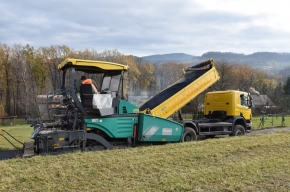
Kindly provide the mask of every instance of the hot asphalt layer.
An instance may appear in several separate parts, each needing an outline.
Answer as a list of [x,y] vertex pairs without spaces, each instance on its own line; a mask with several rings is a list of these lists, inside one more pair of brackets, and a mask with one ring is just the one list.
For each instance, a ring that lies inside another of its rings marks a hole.
[[[9,150],[7,151],[0,151],[0,160],[11,159],[17,157],[21,157],[22,155],[22,151],[18,150]],[[276,127],[274,128],[267,128],[258,130],[254,130],[250,133],[248,134],[258,134],[274,132],[281,131],[290,131],[290,127]],[[203,140],[202,138],[201,140]]]
[[11,158],[20,157],[22,156],[22,152],[19,150],[9,150],[7,151],[0,151],[0,160],[11,159]]

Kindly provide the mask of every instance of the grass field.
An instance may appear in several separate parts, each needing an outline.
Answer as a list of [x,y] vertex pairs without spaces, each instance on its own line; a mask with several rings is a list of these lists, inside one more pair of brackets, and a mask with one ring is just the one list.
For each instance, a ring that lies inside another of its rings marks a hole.
[[278,127],[283,125],[286,126],[290,126],[290,116],[284,116],[284,122],[282,122],[282,116],[280,115],[272,115],[274,116],[268,115],[269,116],[264,116],[264,123],[263,125],[261,120],[263,116],[253,117],[252,121],[252,125],[254,130],[264,128]]
[[56,156],[37,156],[25,159],[15,159],[0,161],[0,191],[290,191],[290,171],[289,167],[290,151],[290,132],[276,132],[276,133],[256,135],[248,135],[241,137],[232,137],[209,139],[204,141],[135,148],[106,151],[68,154]]
[[[28,124],[18,124],[20,125],[8,126],[0,126],[0,134],[2,134],[3,135],[19,148],[22,148],[22,145],[16,141],[15,141],[6,133],[1,130],[5,130],[6,131],[21,142],[27,141],[30,140],[30,135],[32,134],[33,130],[33,128]],[[9,142],[4,139],[4,137],[0,137],[0,150],[4,150],[15,149]]]

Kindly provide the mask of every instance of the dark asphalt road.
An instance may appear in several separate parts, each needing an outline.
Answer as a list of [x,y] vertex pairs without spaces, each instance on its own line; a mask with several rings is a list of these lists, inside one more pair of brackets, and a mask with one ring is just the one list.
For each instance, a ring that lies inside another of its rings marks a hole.
[[8,151],[0,151],[0,160],[11,159],[11,158],[20,157],[22,156],[22,152],[19,150],[10,150]]
[[[11,159],[16,157],[20,157],[22,156],[22,152],[19,150],[10,150],[8,151],[0,151],[0,160]],[[272,132],[283,131],[290,131],[290,127],[278,127],[276,128],[270,128],[258,130],[254,130],[250,133],[248,134],[259,134]],[[203,140],[202,138],[201,140]]]

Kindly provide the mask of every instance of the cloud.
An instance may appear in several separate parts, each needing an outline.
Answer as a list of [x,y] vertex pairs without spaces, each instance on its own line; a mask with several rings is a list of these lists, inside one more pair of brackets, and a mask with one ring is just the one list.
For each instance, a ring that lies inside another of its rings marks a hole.
[[109,1],[105,0],[92,1],[88,0],[54,0],[48,1],[26,0],[19,1],[11,0],[0,2],[0,36],[1,42],[11,45],[15,43],[28,44],[37,47],[55,45],[66,45],[74,49],[95,49],[99,51],[116,49],[125,54],[133,54],[139,56],[179,52],[195,55],[200,55],[209,51],[227,51],[247,54],[258,51],[270,51],[285,52],[289,50],[288,26],[277,25],[284,15],[274,10],[268,4],[274,3],[278,9],[282,9],[280,4],[270,0],[253,2],[247,1],[226,1],[206,0],[201,2],[188,0],[180,1],[176,0],[144,1],[133,0],[123,1],[113,0]]

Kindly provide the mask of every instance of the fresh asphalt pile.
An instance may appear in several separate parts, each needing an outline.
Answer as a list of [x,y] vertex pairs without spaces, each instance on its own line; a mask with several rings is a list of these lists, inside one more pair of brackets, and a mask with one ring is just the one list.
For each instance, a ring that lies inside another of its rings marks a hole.
[[142,111],[148,109],[153,109],[163,102],[170,98],[170,97],[184,88],[204,74],[211,69],[210,68],[206,69],[194,71],[193,71],[185,75],[186,76],[175,83],[159,93],[149,100],[144,103],[140,106],[140,111]]
[[[0,151],[0,160],[10,159],[20,157],[22,156],[22,151],[20,150],[9,150],[5,151]],[[273,128],[268,128],[257,130],[252,130],[250,134],[259,134],[275,132],[280,131],[290,131],[290,127],[277,127]],[[205,137],[198,137],[199,140],[203,140],[207,138]]]

